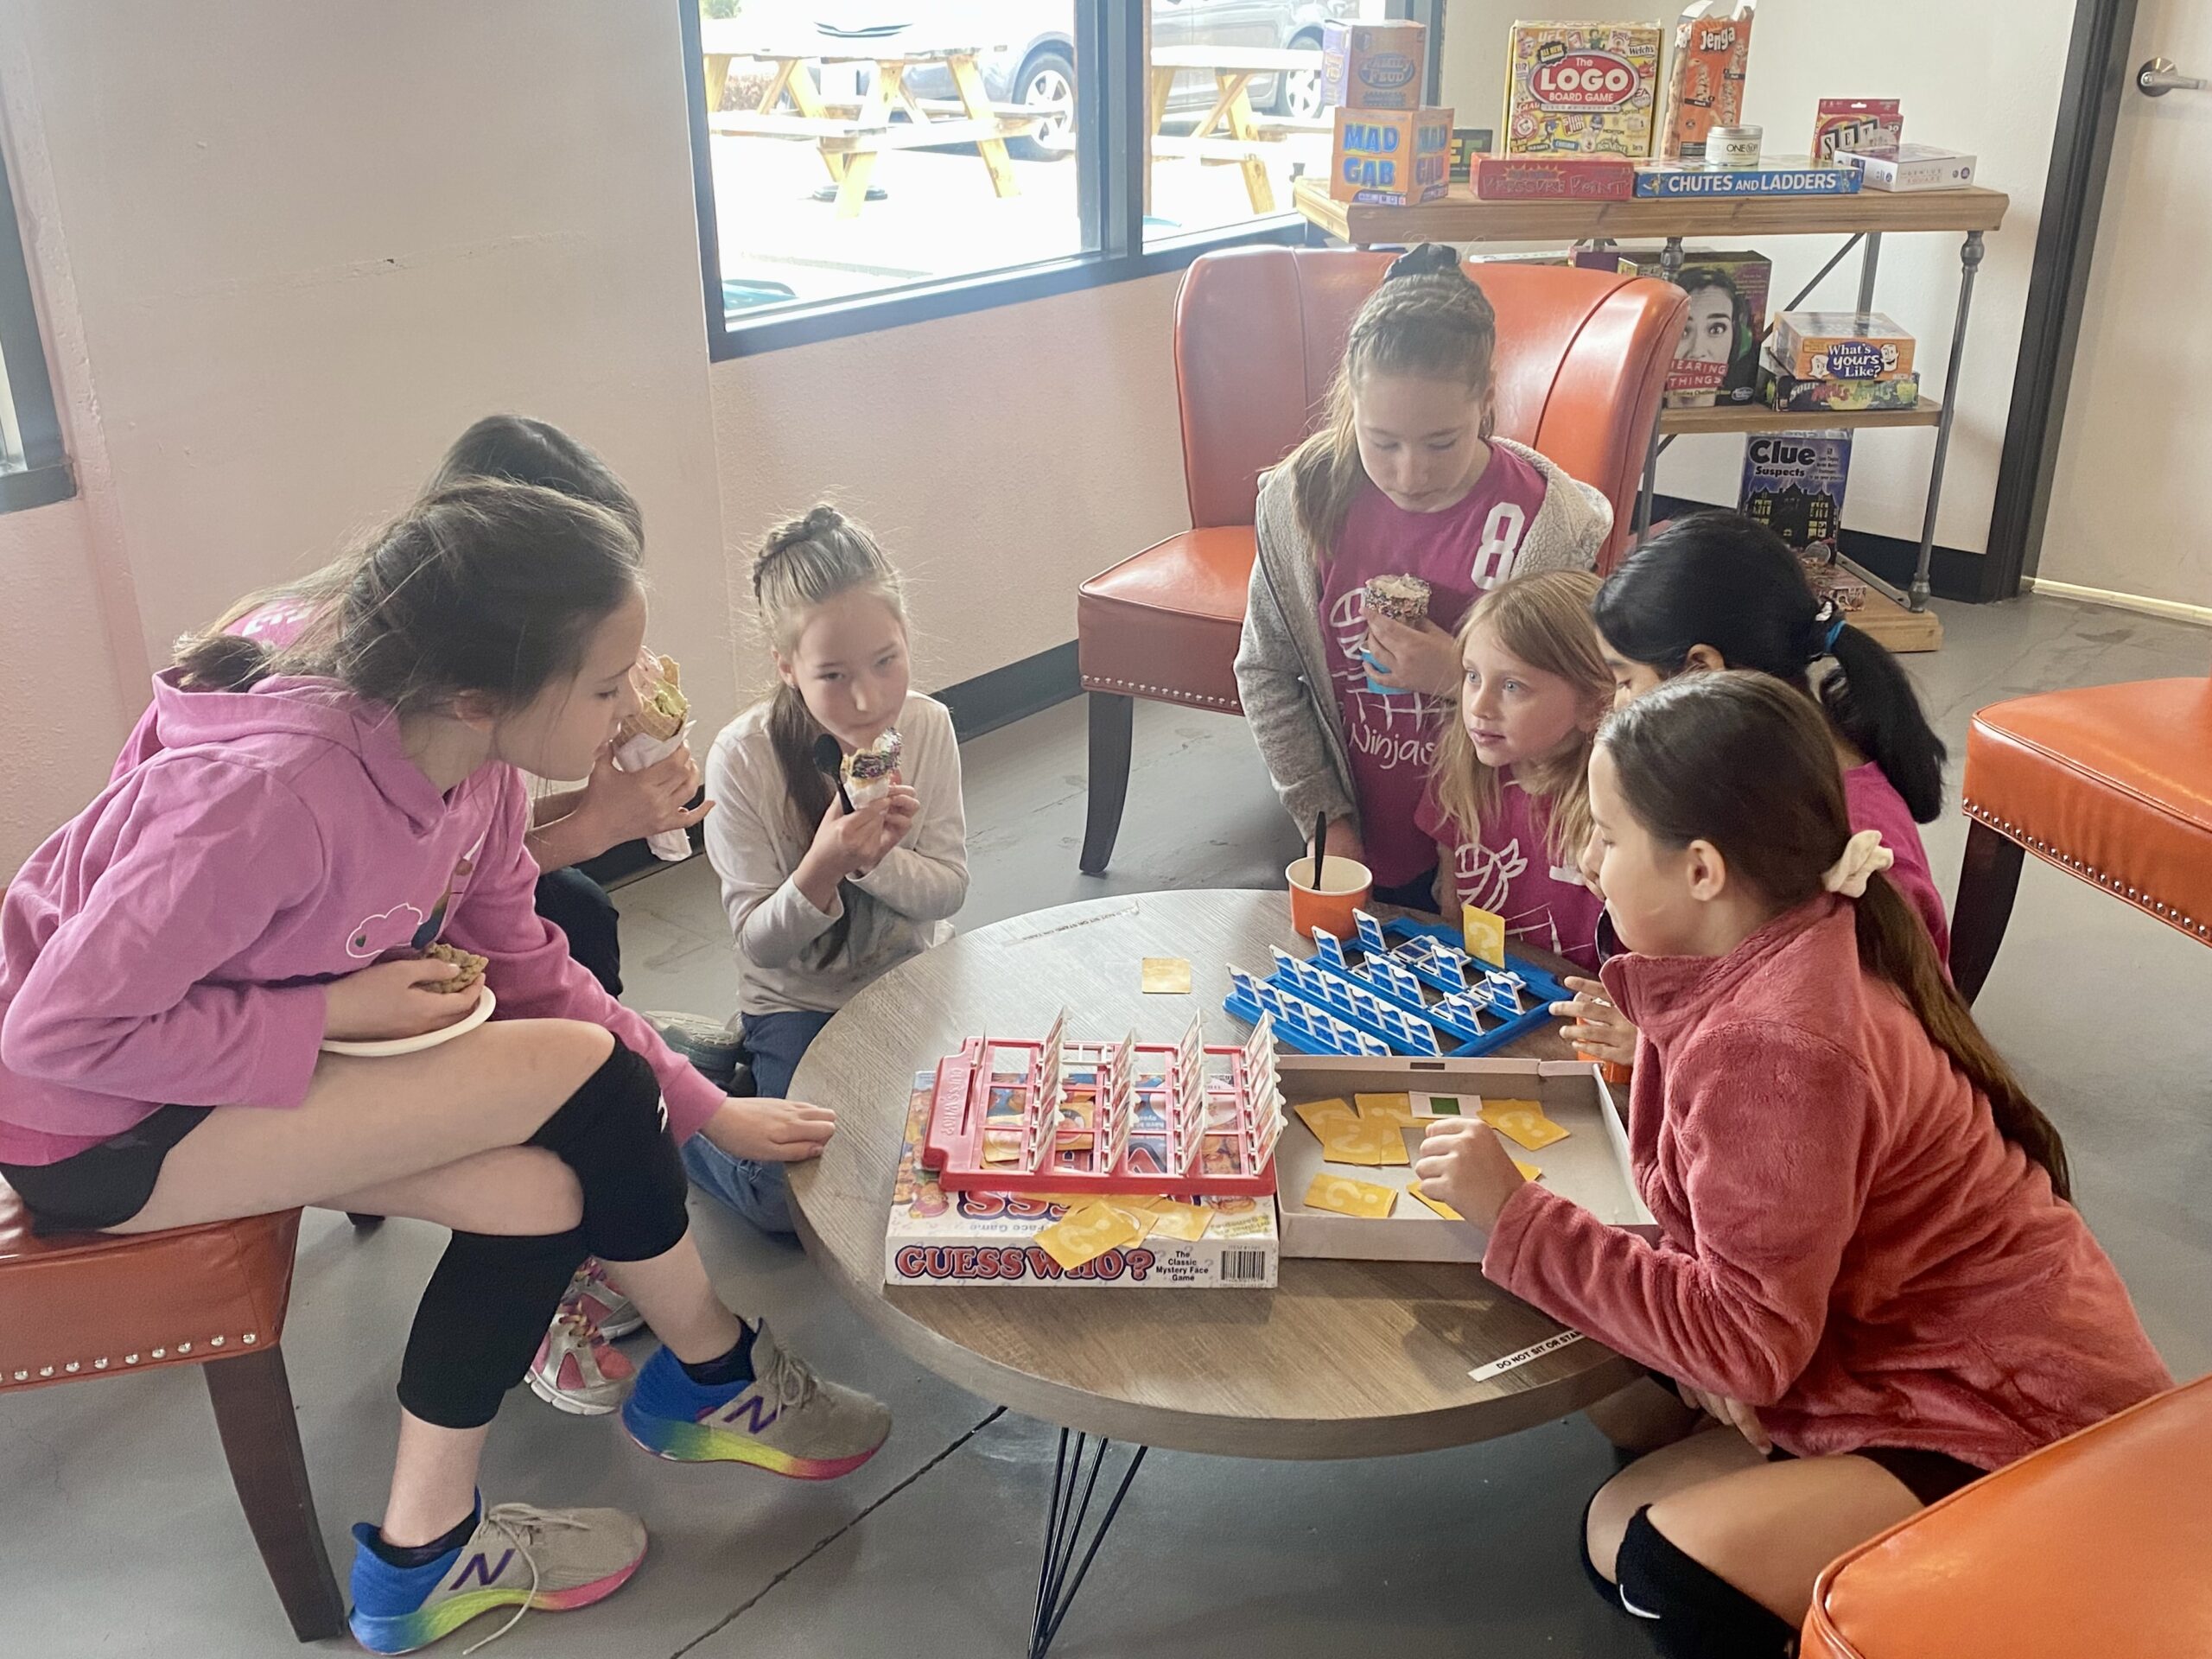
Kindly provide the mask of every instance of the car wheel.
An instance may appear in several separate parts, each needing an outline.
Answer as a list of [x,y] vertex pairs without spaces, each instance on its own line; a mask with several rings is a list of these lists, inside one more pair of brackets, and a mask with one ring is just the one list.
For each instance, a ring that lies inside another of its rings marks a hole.
[[1047,48],[1033,54],[1023,64],[1014,83],[1014,101],[1025,108],[1049,111],[1033,133],[1008,141],[1008,153],[1016,159],[1029,161],[1059,161],[1073,156],[1075,146],[1075,73],[1071,60],[1058,49]]
[[[1325,113],[1322,98],[1322,78],[1319,70],[1287,71],[1278,76],[1274,114],[1300,120],[1317,119]],[[1319,35],[1301,34],[1290,43],[1294,49],[1319,50],[1322,43]]]

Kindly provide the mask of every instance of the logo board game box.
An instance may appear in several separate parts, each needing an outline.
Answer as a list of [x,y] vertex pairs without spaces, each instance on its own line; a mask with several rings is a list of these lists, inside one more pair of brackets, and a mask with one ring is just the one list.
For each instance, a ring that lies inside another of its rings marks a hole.
[[1839,536],[1850,461],[1852,434],[1847,429],[1756,434],[1747,438],[1739,502],[1742,513],[1774,531],[1785,543],[1801,551],[1815,546],[1834,547]]
[[[1764,334],[1772,270],[1770,259],[1756,251],[1692,251],[1687,253],[1674,281],[1689,295],[1689,312],[1662,397],[1668,408],[1745,404],[1757,397],[1761,340]],[[1577,264],[1655,278],[1663,276],[1661,253],[1655,250],[1596,250],[1577,255]]]
[[[1275,1205],[1271,1197],[1197,1199],[1208,1216],[1203,1236],[1192,1240],[1154,1232],[1135,1244],[1112,1249],[1074,1268],[1065,1268],[1035,1239],[1038,1232],[1064,1219],[1071,1206],[1046,1196],[947,1192],[918,1160],[933,1094],[933,1074],[922,1073],[914,1080],[886,1236],[884,1281],[892,1286],[995,1286],[1061,1288],[1097,1285],[1142,1288],[1270,1288],[1277,1282],[1279,1245]],[[1147,1128],[1141,1112],[1132,1141]]]
[[1503,153],[1509,156],[1609,155],[1642,160],[1651,153],[1661,31],[1655,23],[1515,22],[1510,33]]

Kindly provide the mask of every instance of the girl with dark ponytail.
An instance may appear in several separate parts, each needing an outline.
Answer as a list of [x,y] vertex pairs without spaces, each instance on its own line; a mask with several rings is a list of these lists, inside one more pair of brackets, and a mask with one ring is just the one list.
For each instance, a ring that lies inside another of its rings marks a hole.
[[1604,968],[1605,989],[1641,1028],[1627,1126],[1634,1173],[1658,1237],[1611,1225],[1516,1171],[1493,1134],[1473,1121],[1433,1128],[1415,1169],[1425,1186],[1488,1236],[1481,1270],[1489,1281],[1665,1376],[1681,1399],[1640,1381],[1591,1414],[1618,1442],[1648,1453],[1597,1494],[1585,1528],[1591,1560],[1668,1656],[1789,1654],[1821,1565],[1955,1488],[2171,1385],[2117,1274],[2073,1205],[2063,1147],[1942,973],[1924,931],[1892,885],[1878,833],[1852,830],[1827,725],[1811,702],[1767,675],[1719,672],[1683,677],[1613,713],[1600,729],[1589,774],[1599,883],[1628,951]]
[[1738,669],[1766,674],[1815,699],[1827,713],[1854,829],[1878,829],[1897,860],[1891,877],[1927,925],[1939,957],[1948,958],[1948,921],[1914,823],[1932,822],[1942,810],[1945,753],[1900,663],[1884,645],[1851,624],[1847,614],[1816,596],[1792,551],[1773,532],[1738,513],[1712,510],[1678,518],[1649,541],[1605,582],[1592,611],[1623,702],[1689,670]]

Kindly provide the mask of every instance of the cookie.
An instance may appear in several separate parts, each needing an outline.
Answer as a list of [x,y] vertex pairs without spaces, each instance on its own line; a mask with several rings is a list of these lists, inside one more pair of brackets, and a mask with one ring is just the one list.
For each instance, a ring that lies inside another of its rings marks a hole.
[[429,984],[424,988],[442,994],[456,995],[475,991],[483,983],[488,959],[445,942],[437,942],[429,946],[423,953],[424,959],[442,961],[454,964],[460,971],[452,979]]

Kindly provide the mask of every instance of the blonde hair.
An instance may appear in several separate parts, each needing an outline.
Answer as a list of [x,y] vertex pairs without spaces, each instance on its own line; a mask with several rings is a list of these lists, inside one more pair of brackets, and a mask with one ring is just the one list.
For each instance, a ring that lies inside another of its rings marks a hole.
[[[1328,395],[1325,420],[1287,459],[1298,521],[1319,564],[1332,557],[1352,505],[1367,481],[1355,434],[1357,387],[1372,373],[1462,381],[1473,399],[1484,399],[1491,390],[1496,328],[1493,309],[1480,289],[1465,275],[1454,253],[1439,245],[1424,245],[1402,257],[1357,313],[1351,325],[1343,360]],[[1485,408],[1480,436],[1491,436],[1492,417]]]
[[[1592,572],[1555,571],[1516,578],[1489,592],[1470,609],[1458,636],[1462,650],[1477,628],[1491,628],[1501,647],[1532,669],[1565,679],[1600,713],[1612,700],[1615,687],[1588,612],[1601,580]],[[1573,863],[1591,830],[1586,777],[1594,731],[1578,733],[1575,741],[1551,758],[1517,763],[1514,779],[1520,786],[1548,804],[1548,852],[1553,864]],[[1497,770],[1480,760],[1456,708],[1440,735],[1432,776],[1437,801],[1469,839],[1501,808],[1501,786]]]
[[[796,647],[814,608],[850,591],[880,599],[905,630],[907,621],[903,582],[868,530],[824,503],[772,529],[753,563],[752,582],[760,626],[774,652],[787,658]],[[815,746],[824,733],[795,685],[780,682],[767,699],[769,737],[785,786],[788,805],[801,837],[810,838],[829,806],[833,785],[814,760]],[[812,952],[813,966],[824,965],[841,951],[849,934],[853,914],[868,897],[849,882],[840,884],[844,910]]]

